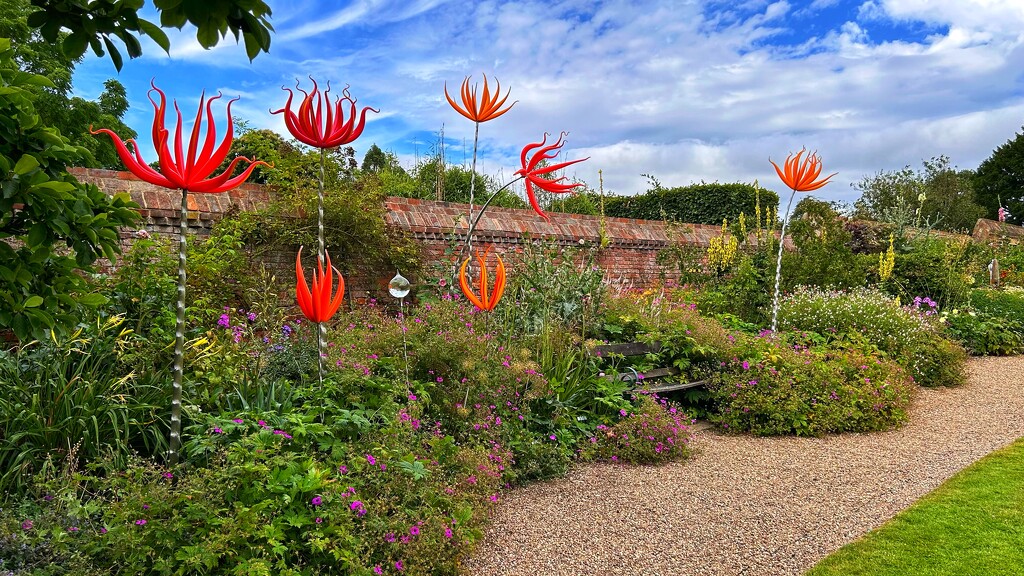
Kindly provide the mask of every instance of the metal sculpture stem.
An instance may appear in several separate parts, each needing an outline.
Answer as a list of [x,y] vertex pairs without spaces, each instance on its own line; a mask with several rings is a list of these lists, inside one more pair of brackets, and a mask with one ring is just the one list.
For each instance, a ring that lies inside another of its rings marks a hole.
[[783,223],[779,240],[779,249],[778,253],[773,302],[771,332],[777,332],[777,323],[779,304],[780,289],[781,269],[785,235],[788,222],[790,215],[790,211],[796,190],[794,189],[790,197],[784,217]]
[[[481,207],[475,218],[471,219],[467,234],[467,242],[463,249],[467,250],[471,250],[471,241],[472,235],[479,221],[486,209],[499,193],[507,189],[513,184],[524,178],[520,176],[515,179],[507,183],[492,194],[490,196]],[[462,256],[463,257],[467,256],[466,255],[465,251]]]
[[[469,213],[468,222],[474,222],[473,211],[476,169],[478,146],[479,127],[480,123],[476,121],[475,126],[473,153],[470,178],[469,205]],[[467,247],[471,252],[472,236],[472,226],[470,226],[470,230],[467,236]]]
[[[321,148],[318,189],[318,264],[322,265],[325,261],[324,207],[325,170],[326,156],[326,149]],[[318,358],[318,379],[321,389],[323,388],[323,377],[324,371],[323,360],[325,352],[326,334],[327,327],[323,322],[319,322],[317,332],[318,336],[317,340]],[[333,277],[333,271],[329,269],[325,272],[331,277]]]
[[170,428],[170,438],[168,454],[169,465],[173,466],[178,463],[181,440],[181,411],[184,341],[185,319],[186,267],[187,241],[186,237],[188,212],[187,203],[187,190],[182,188],[179,229],[179,248],[177,298],[176,310],[177,314],[175,336],[172,393]]

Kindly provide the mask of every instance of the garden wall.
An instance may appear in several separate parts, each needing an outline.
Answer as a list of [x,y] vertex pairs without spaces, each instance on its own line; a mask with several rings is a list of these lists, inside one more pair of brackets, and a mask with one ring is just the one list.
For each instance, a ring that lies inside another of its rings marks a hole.
[[[706,247],[710,238],[720,234],[720,227],[707,225],[671,225],[665,222],[615,218],[604,218],[606,247],[598,252],[597,262],[605,271],[605,278],[608,283],[621,288],[645,288],[662,278],[662,270],[655,261],[658,252],[676,242]],[[601,239],[601,217],[550,212],[551,221],[547,222],[531,210],[489,208],[474,232],[474,242],[478,245],[494,245],[499,252],[508,253],[520,251],[525,238],[542,238],[566,246],[597,246]],[[467,229],[465,204],[393,197],[386,201],[388,223],[405,231],[422,246],[424,263],[440,260],[451,243],[453,230],[463,240]],[[128,192],[140,208],[143,221],[140,228],[151,234],[169,235],[177,233],[180,193],[143,182],[128,172],[75,168],[70,171],[82,181],[93,183],[106,193]],[[213,226],[229,210],[255,210],[271,201],[272,193],[261,185],[245,184],[231,191],[218,194],[192,194],[188,196],[190,233],[208,236]],[[382,271],[380,278],[346,278],[349,290],[356,299],[382,295],[393,271]],[[270,267],[280,272],[277,277],[291,279],[295,250],[291,249],[266,255],[265,260]],[[121,238],[126,249],[140,231],[124,230]],[[672,280],[677,274],[668,272],[665,277]]]

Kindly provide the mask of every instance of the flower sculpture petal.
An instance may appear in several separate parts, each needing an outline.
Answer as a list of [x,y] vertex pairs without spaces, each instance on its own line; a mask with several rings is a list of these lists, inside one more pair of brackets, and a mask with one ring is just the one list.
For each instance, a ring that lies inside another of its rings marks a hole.
[[461,88],[461,107],[449,94],[445,83],[444,92],[449,103],[458,113],[475,122],[480,123],[499,117],[509,111],[517,101],[515,101],[506,108],[501,109],[509,96],[510,88],[502,99],[500,93],[500,82],[496,81],[496,88],[492,96],[485,73],[483,92],[478,102],[477,95],[478,85],[470,86],[470,77],[466,77]]
[[790,154],[784,164],[784,169],[780,168],[775,162],[769,160],[775,168],[779,176],[786,185],[794,191],[805,192],[816,190],[824,186],[836,173],[834,173],[823,179],[817,181],[822,169],[821,161],[816,153],[809,154],[801,165],[800,158],[807,151],[803,149],[795,155]]
[[[311,146],[323,149],[332,148],[353,142],[360,136],[364,128],[367,112],[379,113],[378,109],[365,107],[357,114],[356,100],[352,98],[347,87],[342,91],[342,97],[337,98],[332,106],[329,95],[330,83],[325,91],[319,91],[316,81],[309,77],[313,82],[312,92],[305,92],[296,82],[296,89],[303,93],[304,97],[294,113],[291,108],[294,94],[290,88],[282,88],[290,93],[284,108],[270,112],[274,114],[284,113],[286,128],[299,141]],[[346,104],[348,108],[346,121]]]
[[[558,194],[568,192],[574,188],[585,186],[581,183],[566,184],[562,182],[566,177],[550,179],[541,176],[564,168],[573,164],[587,160],[590,157],[537,167],[541,162],[555,158],[563,145],[566,133],[562,132],[557,142],[546,146],[547,132],[541,142],[529,144],[522,149],[521,156],[521,162],[522,168],[514,173],[522,176],[525,180],[526,191],[531,205],[540,216],[550,221],[550,217],[543,212],[538,204],[533,186],[536,186],[546,191]],[[534,150],[536,150],[528,160],[527,156]]]
[[500,256],[496,256],[498,264],[493,289],[488,293],[488,276],[486,266],[486,252],[483,256],[477,251],[477,261],[480,268],[479,295],[474,293],[466,274],[468,265],[471,259],[467,257],[460,269],[459,274],[460,287],[463,293],[472,304],[482,310],[488,311],[493,310],[503,295],[506,282],[506,273],[505,266]]
[[[297,279],[296,296],[300,309],[305,317],[311,321],[318,323],[326,322],[336,313],[343,300],[345,285],[343,275],[332,267],[329,253],[326,257],[326,273],[324,267],[324,262],[318,259],[318,267],[314,272],[311,289],[307,283],[301,263],[301,246],[296,259],[296,275]],[[332,285],[335,272],[339,281],[337,289],[332,298]]]
[[[171,149],[169,130],[165,129],[166,94],[152,84],[148,95],[155,112],[152,133],[153,141],[159,160],[159,170],[150,167],[143,157],[136,142],[132,139],[127,142],[132,146],[131,152],[124,141],[109,129],[89,130],[93,134],[106,134],[111,137],[118,155],[130,171],[144,181],[167,188],[177,188],[196,193],[218,193],[234,188],[246,180],[257,166],[272,166],[262,161],[254,161],[244,157],[234,158],[224,172],[216,176],[210,176],[228,156],[233,138],[233,124],[230,109],[234,99],[227,103],[227,132],[220,144],[216,146],[216,129],[212,109],[213,102],[221,97],[220,93],[206,101],[204,93],[201,99],[187,149],[183,149],[182,134],[182,114],[174,102],[177,119],[173,153]],[[205,104],[207,129],[201,150],[199,144]],[[240,162],[247,162],[248,166],[241,174],[231,177]],[[159,93],[159,104],[153,98],[153,92]]]

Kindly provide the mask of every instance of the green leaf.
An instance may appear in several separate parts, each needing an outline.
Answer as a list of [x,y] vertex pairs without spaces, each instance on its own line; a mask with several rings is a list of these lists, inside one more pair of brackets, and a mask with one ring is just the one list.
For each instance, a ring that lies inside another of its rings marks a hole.
[[85,32],[77,31],[64,38],[62,45],[62,49],[65,55],[72,60],[76,60],[84,54],[89,42],[89,37]]
[[36,222],[30,229],[27,239],[27,243],[30,248],[33,248],[42,244],[46,240],[48,233],[48,228],[44,222]]
[[83,305],[89,307],[96,307],[104,304],[108,302],[108,298],[98,293],[90,293],[78,297],[78,302]]
[[15,175],[23,175],[27,174],[39,166],[39,162],[33,155],[25,154],[19,159],[14,168]]
[[103,41],[109,53],[111,59],[117,71],[121,71],[123,64],[123,59],[118,50],[107,36],[103,36]]
[[23,305],[24,308],[34,308],[40,306],[43,302],[43,298],[37,295],[33,295],[26,300]]
[[204,25],[199,27],[197,31],[197,39],[204,48],[209,49],[216,45],[220,38],[217,27],[209,24]]
[[138,21],[140,31],[148,36],[159,46],[169,54],[170,43],[168,38],[161,28],[150,22],[142,19]]

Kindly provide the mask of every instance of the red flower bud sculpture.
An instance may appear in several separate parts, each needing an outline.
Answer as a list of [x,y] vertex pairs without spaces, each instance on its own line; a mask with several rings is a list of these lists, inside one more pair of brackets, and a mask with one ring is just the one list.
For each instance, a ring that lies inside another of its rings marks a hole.
[[[343,89],[341,97],[337,97],[332,105],[330,94],[330,82],[324,91],[319,91],[316,81],[310,76],[313,86],[312,93],[299,88],[298,81],[295,88],[305,96],[294,113],[291,108],[294,94],[291,89],[282,88],[290,93],[284,108],[270,112],[276,114],[283,113],[286,126],[289,132],[301,142],[320,149],[320,169],[318,181],[318,262],[322,263],[325,259],[324,210],[324,177],[326,162],[326,150],[351,143],[359,137],[364,129],[367,111],[380,112],[376,109],[365,106],[357,116],[356,100],[352,97],[347,88]],[[321,322],[318,331],[318,347],[319,355],[322,359],[326,343],[326,326]],[[319,374],[322,382],[322,364]]]
[[[343,300],[345,285],[343,276],[332,266],[329,253],[326,257],[326,273],[324,267],[324,262],[318,260],[317,267],[313,274],[312,289],[307,283],[301,263],[301,246],[296,259],[296,276],[297,280],[296,293],[297,302],[304,316],[311,321],[320,324],[328,321],[338,310]],[[335,272],[338,279],[337,288],[332,298],[332,286]]]
[[[553,179],[545,178],[541,176],[588,159],[586,158],[563,162],[551,165],[537,166],[543,161],[556,158],[560,149],[564,144],[566,133],[562,132],[557,142],[546,146],[547,133],[545,133],[542,142],[529,144],[521,150],[521,169],[514,173],[521,176],[525,179],[526,190],[531,206],[539,215],[550,222],[550,218],[541,209],[536,198],[533,186],[536,186],[546,191],[558,194],[567,192],[576,187],[585,186],[581,183],[563,184],[564,176]],[[528,161],[527,156],[532,150],[536,150]]]
[[[176,464],[179,458],[181,421],[181,407],[185,318],[187,193],[216,193],[230,190],[245,181],[256,166],[270,164],[241,157],[234,158],[222,173],[216,176],[210,176],[228,156],[233,138],[233,126],[230,110],[232,99],[227,106],[227,132],[218,146],[212,110],[212,103],[222,96],[218,95],[207,100],[203,93],[186,150],[183,144],[182,116],[175,101],[174,105],[177,116],[173,152],[171,148],[169,131],[165,127],[166,95],[152,84],[149,97],[155,112],[152,131],[153,141],[159,160],[159,170],[151,168],[143,158],[136,142],[129,139],[133,151],[113,132],[107,129],[90,130],[92,134],[106,134],[111,137],[119,156],[129,170],[144,181],[163,187],[180,189],[182,193],[179,229],[179,253],[177,315],[172,401],[168,458],[171,465]],[[207,127],[201,150],[199,146],[204,104]],[[230,176],[241,162],[248,162],[246,169],[237,176]],[[153,100],[153,92],[159,93],[159,104]]]
[[477,261],[480,269],[479,288],[479,295],[474,294],[466,274],[471,258],[466,258],[459,271],[459,281],[461,290],[468,300],[478,308],[487,311],[493,310],[503,295],[506,281],[505,265],[500,257],[496,255],[498,264],[493,289],[488,292],[488,276],[486,266],[486,254],[482,255],[477,250]]
[[779,246],[773,303],[771,331],[776,332],[779,302],[782,258],[785,235],[793,200],[796,192],[805,192],[817,190],[827,184],[836,172],[818,181],[822,168],[820,157],[816,153],[812,153],[806,157],[803,163],[799,162],[806,150],[802,149],[795,156],[791,153],[785,162],[783,171],[777,164],[770,160],[781,180],[792,190],[785,214],[779,240]]

